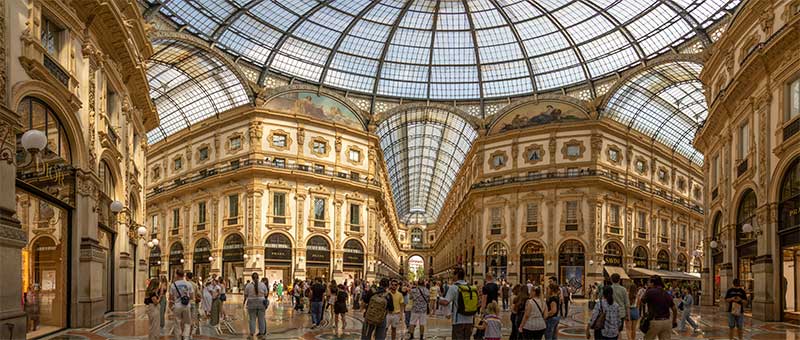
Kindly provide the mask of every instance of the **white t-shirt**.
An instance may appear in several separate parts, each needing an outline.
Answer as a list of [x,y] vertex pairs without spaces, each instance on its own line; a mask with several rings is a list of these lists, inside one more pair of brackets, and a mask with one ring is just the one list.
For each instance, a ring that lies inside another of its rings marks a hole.
[[256,291],[256,286],[252,281],[245,286],[244,291],[244,295],[247,301],[246,304],[248,308],[260,308],[264,306],[264,302],[263,301],[267,293],[267,289],[266,285],[262,282],[258,282],[258,291]]
[[184,296],[188,297],[191,302],[193,300],[194,292],[193,285],[191,282],[181,279],[182,280],[175,281],[171,284],[169,290],[172,302],[177,305],[181,304],[180,301],[181,297]]

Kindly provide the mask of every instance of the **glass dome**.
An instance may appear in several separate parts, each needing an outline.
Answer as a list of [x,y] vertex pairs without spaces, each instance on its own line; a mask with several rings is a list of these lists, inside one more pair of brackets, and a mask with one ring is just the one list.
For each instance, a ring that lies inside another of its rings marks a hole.
[[178,26],[262,70],[258,79],[261,85],[271,72],[339,89],[378,96],[440,100],[463,100],[497,98],[552,91],[578,85],[587,85],[593,91],[593,82],[656,57],[697,36],[704,43],[710,42],[705,30],[738,4],[739,0],[446,0],[147,0],[152,9],[156,9]]

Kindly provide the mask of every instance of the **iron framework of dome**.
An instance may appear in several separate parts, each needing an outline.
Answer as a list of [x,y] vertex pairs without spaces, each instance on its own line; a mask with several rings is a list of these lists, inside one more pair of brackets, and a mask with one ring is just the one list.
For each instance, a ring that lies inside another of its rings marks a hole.
[[274,73],[338,89],[382,97],[441,100],[479,100],[547,92],[580,85],[588,86],[594,95],[594,82],[658,56],[698,36],[703,45],[710,42],[705,30],[738,4],[740,0],[548,0],[172,0],[145,0],[151,11],[157,10],[180,27],[260,69],[259,83],[263,85],[267,76]]

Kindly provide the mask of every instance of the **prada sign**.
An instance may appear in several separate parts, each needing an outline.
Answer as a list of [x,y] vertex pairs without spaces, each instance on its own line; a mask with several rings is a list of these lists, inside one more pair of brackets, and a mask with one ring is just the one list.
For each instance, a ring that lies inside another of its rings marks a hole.
[[364,259],[364,254],[362,253],[357,253],[345,252],[343,255],[343,262],[347,264],[350,264],[363,265]]
[[330,251],[328,250],[322,251],[324,250],[315,250],[309,249],[306,253],[307,261],[310,262],[322,262],[329,263],[331,258]]
[[265,253],[265,259],[270,260],[280,260],[291,261],[292,259],[291,249],[281,248],[266,248]]

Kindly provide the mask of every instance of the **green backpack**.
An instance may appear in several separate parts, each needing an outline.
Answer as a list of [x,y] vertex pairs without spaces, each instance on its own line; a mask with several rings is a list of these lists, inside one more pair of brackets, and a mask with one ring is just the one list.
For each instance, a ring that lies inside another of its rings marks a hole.
[[457,285],[458,291],[458,300],[457,313],[463,315],[470,316],[474,315],[478,312],[479,304],[479,295],[475,286],[465,285]]

